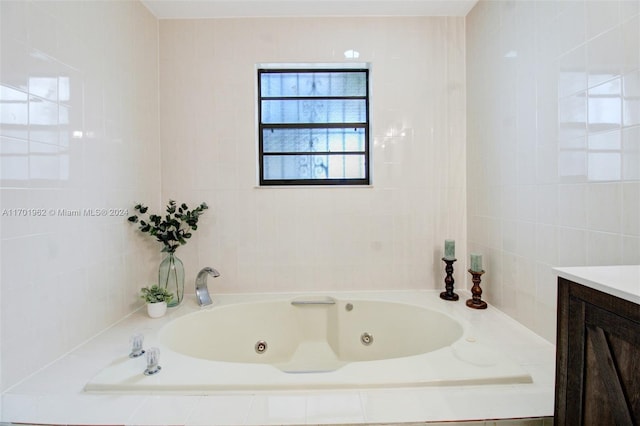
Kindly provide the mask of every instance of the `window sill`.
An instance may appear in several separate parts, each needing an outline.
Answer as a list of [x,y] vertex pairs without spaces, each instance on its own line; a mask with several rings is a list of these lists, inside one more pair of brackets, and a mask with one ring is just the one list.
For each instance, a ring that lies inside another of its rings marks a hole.
[[292,189],[311,188],[315,188],[322,189],[320,188],[328,189],[373,189],[374,185],[370,184],[368,185],[269,185],[263,186],[255,185],[253,189]]

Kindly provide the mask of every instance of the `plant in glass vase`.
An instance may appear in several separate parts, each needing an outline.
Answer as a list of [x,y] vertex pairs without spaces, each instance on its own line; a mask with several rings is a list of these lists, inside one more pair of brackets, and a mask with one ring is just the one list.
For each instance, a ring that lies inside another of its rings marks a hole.
[[199,218],[208,207],[204,202],[192,210],[184,203],[177,205],[174,200],[170,200],[163,216],[149,213],[146,219],[142,217],[148,213],[148,207],[142,204],[138,204],[133,207],[141,216],[135,215],[128,217],[128,221],[139,224],[139,230],[150,235],[163,244],[162,252],[167,253],[167,255],[160,264],[159,271],[159,287],[166,289],[176,296],[169,302],[168,307],[178,306],[184,298],[184,267],[182,261],[175,256],[175,251],[182,245],[186,244],[188,239],[192,237],[192,231],[196,231]]

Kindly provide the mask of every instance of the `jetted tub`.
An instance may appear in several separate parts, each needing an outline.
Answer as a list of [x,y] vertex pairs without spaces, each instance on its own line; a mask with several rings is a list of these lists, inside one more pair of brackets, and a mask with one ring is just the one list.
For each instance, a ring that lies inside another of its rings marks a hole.
[[109,392],[148,392],[165,391],[184,394],[202,394],[224,390],[252,390],[310,389],[523,383],[531,383],[531,376],[513,361],[486,346],[475,337],[471,325],[465,319],[452,317],[447,311],[450,303],[440,300],[435,292],[430,294],[428,299],[409,301],[380,300],[341,296],[335,297],[318,295],[277,297],[271,300],[235,301],[181,315],[167,323],[150,341],[160,348],[161,372],[152,376],[142,375],[146,365],[145,357],[130,359],[124,356],[97,374],[85,387],[86,391]]

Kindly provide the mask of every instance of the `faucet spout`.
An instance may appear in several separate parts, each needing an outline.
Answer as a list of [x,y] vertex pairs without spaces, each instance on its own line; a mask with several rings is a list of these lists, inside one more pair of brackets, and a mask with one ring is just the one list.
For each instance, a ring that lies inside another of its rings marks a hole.
[[204,306],[212,304],[212,301],[208,290],[207,283],[207,278],[209,275],[215,278],[220,276],[220,273],[216,269],[209,267],[204,267],[198,274],[196,278],[195,285],[195,290],[197,301],[200,306]]

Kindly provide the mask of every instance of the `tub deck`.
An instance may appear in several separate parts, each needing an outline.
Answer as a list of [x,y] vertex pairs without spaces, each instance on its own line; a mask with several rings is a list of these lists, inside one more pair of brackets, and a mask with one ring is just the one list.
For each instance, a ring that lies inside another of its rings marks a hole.
[[[463,318],[454,318],[445,312],[449,308],[439,300],[431,299],[401,303],[397,300],[376,300],[373,296],[338,298],[330,305],[308,306],[300,309],[292,305],[291,298],[286,296],[279,299],[259,302],[221,303],[203,308],[193,314],[186,313],[147,338],[156,340],[160,350],[162,371],[154,376],[141,375],[146,366],[145,356],[134,359],[122,356],[106,367],[88,382],[84,391],[123,393],[167,392],[177,394],[206,394],[222,391],[344,389],[532,383],[529,373],[482,336],[484,327]],[[261,355],[255,352],[254,343],[269,335],[275,339]],[[363,345],[355,336],[366,330],[374,331],[375,339],[370,345]],[[347,304],[354,306],[353,312],[341,308]]]
[[[349,388],[328,387],[312,389],[302,387],[268,391],[258,388],[204,391],[193,394],[182,390],[158,393],[154,390],[134,394],[120,393],[93,393],[83,391],[87,382],[107,366],[127,355],[129,350],[129,337],[138,331],[146,335],[145,347],[155,346],[154,336],[161,327],[173,319],[199,309],[189,295],[181,306],[170,311],[168,316],[155,320],[149,319],[143,311],[138,311],[116,325],[3,394],[0,420],[7,422],[62,424],[78,423],[95,424],[281,424],[383,423],[461,421],[489,419],[538,418],[551,416],[553,412],[554,368],[555,347],[490,305],[486,311],[477,311],[466,308],[463,302],[447,302],[438,298],[439,291],[402,291],[398,292],[373,292],[366,296],[412,303],[418,302],[433,303],[451,315],[473,324],[475,342],[492,348],[510,360],[531,379],[531,383],[506,383],[498,381],[493,384],[451,383],[447,386],[401,385],[393,387],[380,384],[363,384]],[[221,295],[216,300],[216,304],[234,303],[246,297],[241,295]],[[257,300],[284,295],[251,295]],[[352,295],[337,293],[342,297],[362,297],[362,293]],[[470,296],[468,292],[460,291],[462,301]],[[306,374],[286,374],[295,379]]]

